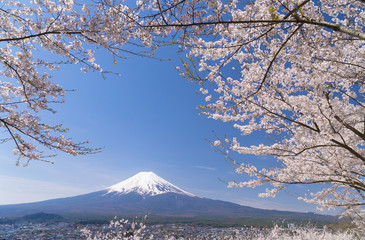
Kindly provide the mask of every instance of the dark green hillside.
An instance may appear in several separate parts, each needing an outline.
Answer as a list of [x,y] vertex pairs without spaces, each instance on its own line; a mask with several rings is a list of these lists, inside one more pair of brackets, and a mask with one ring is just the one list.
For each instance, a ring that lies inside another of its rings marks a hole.
[[40,213],[29,214],[31,215],[26,215],[20,219],[23,219],[21,220],[34,221],[61,221],[65,219],[61,216],[57,214],[53,214],[49,213],[39,212]]

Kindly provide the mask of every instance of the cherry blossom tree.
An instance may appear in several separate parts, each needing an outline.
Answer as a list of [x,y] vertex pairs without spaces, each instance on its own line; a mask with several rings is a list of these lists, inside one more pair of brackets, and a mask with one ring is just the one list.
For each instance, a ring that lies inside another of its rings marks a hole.
[[[364,40],[365,1],[361,0],[257,0],[253,1],[185,0],[139,0],[134,4],[108,0],[77,2],[70,0],[35,0],[23,6],[19,1],[3,1],[1,8],[1,73],[4,79],[1,83],[1,109],[0,126],[4,128],[15,145],[15,153],[26,160],[43,159],[38,146],[64,151],[73,155],[88,153],[92,150],[63,136],[64,129],[60,126],[50,126],[42,122],[37,112],[43,110],[51,110],[49,104],[55,101],[62,101],[65,91],[51,79],[49,71],[60,68],[64,64],[80,64],[83,71],[104,71],[95,61],[91,45],[105,49],[116,58],[131,54],[152,57],[155,49],[161,46],[177,45],[187,57],[179,70],[182,76],[201,85],[200,91],[205,97],[207,104],[198,108],[208,117],[229,123],[243,135],[263,132],[272,138],[272,142],[253,146],[240,145],[239,138],[223,138],[211,143],[224,151],[246,154],[274,156],[278,161],[277,166],[269,169],[256,167],[253,161],[239,162],[232,160],[237,172],[251,175],[251,180],[244,182],[232,182],[229,186],[244,187],[254,187],[268,184],[272,186],[261,196],[274,196],[289,185],[304,184],[323,184],[323,189],[300,199],[317,204],[325,208],[342,207],[349,210],[343,213],[356,218],[358,223],[364,223],[365,187],[365,162],[364,55],[365,51]],[[46,51],[58,57],[59,61],[53,61],[40,54]]]
[[244,182],[230,182],[229,187],[254,187],[268,184],[272,187],[260,196],[274,196],[289,185],[304,184],[323,184],[322,190],[300,198],[302,200],[328,208],[342,207],[347,210],[343,215],[349,214],[360,224],[364,224],[365,186],[365,154],[364,150],[365,130],[364,87],[365,52],[364,39],[365,1],[357,0],[330,1],[326,0],[263,0],[249,1],[173,0],[169,1],[149,0],[137,1],[138,29],[146,30],[146,36],[156,40],[169,35],[174,37],[173,43],[177,43],[188,56],[179,72],[185,77],[202,85],[200,90],[208,104],[199,107],[202,113],[211,118],[229,123],[243,135],[248,135],[262,131],[272,138],[272,142],[253,146],[241,145],[237,137],[216,140],[212,144],[226,152],[232,151],[242,154],[267,155],[274,156],[278,161],[277,166],[269,169],[265,168],[258,169],[252,161],[240,163],[232,159],[237,172],[248,174],[252,179]]
[[[47,0],[36,0],[28,2],[5,0],[1,1],[0,12],[1,29],[0,34],[0,74],[2,78],[0,82],[0,125],[5,131],[5,135],[2,135],[2,142],[11,141],[15,144],[14,153],[19,156],[17,164],[22,163],[26,165],[30,160],[41,160],[48,161],[46,157],[53,155],[55,149],[73,155],[93,153],[99,150],[86,147],[87,141],[78,143],[65,136],[67,129],[60,125],[53,126],[42,121],[40,113],[44,111],[53,111],[54,103],[62,103],[66,92],[51,75],[51,71],[58,70],[67,64],[79,64],[82,72],[95,71],[105,73],[99,65],[95,63],[94,54],[96,49],[103,48],[116,59],[130,53],[143,56],[154,48],[149,42],[135,43],[130,38],[138,38],[142,31],[130,33],[133,28],[129,26],[135,24],[133,15],[127,13],[129,8],[121,4],[108,5],[106,1],[76,3],[72,0],[51,1]],[[145,43],[150,47],[147,51],[137,51],[139,46]],[[133,45],[134,53],[122,48],[125,44]]]

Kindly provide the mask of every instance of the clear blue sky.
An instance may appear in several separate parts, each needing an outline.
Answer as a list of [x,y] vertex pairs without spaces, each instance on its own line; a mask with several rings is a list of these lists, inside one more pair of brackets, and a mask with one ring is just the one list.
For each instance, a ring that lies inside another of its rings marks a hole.
[[[201,116],[195,109],[197,105],[205,103],[197,93],[199,86],[180,77],[174,67],[180,64],[174,51],[170,49],[162,52],[160,56],[177,60],[165,62],[143,58],[133,57],[127,60],[119,60],[117,65],[113,67],[113,59],[105,53],[99,53],[96,58],[105,70],[117,72],[120,76],[110,75],[104,80],[99,73],[82,74],[79,70],[79,66],[69,66],[53,74],[55,78],[64,88],[77,90],[67,94],[65,104],[54,105],[58,114],[44,114],[51,123],[61,123],[71,129],[70,135],[76,140],[89,139],[92,147],[104,147],[102,153],[86,156],[73,157],[62,154],[54,158],[55,164],[33,161],[26,167],[15,167],[16,157],[11,152],[13,146],[6,144],[0,146],[0,204],[23,203],[82,194],[103,189],[134,175],[141,171],[152,171],[181,188],[199,196],[230,201],[244,205],[268,209],[304,211],[315,211],[315,206],[298,201],[296,198],[308,191],[307,186],[297,186],[289,188],[274,198],[260,198],[256,195],[266,188],[250,189],[246,188],[236,189],[229,189],[219,178],[225,181],[245,179],[245,176],[239,175],[226,163],[222,155],[218,154],[205,139],[215,140],[215,135],[222,136],[226,134],[233,136],[239,133],[229,125]],[[264,135],[259,135],[240,137],[245,145],[257,144],[265,139]],[[254,157],[260,166],[271,166],[276,162],[266,157]],[[237,156],[237,160],[252,159],[252,156]]]

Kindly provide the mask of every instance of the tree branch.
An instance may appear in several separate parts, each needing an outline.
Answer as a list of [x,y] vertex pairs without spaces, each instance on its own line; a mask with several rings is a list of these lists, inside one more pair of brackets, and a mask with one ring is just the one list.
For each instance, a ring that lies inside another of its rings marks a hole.
[[[80,35],[83,33],[89,32],[87,31],[46,31],[41,33],[28,35],[26,36],[10,38],[0,39],[0,42],[8,41],[6,42],[15,41],[19,41],[31,38],[33,38],[47,35],[56,34],[63,34],[76,35]],[[90,31],[89,33],[91,33]]]
[[357,152],[349,146],[334,139],[331,139],[332,142],[343,148],[347,150],[352,154],[363,161],[364,163],[365,161],[365,157],[364,157]]
[[350,130],[364,140],[365,140],[365,134],[362,133],[355,128],[353,127],[349,124],[343,121],[339,116],[335,115],[334,118],[338,121],[344,126],[348,129]]
[[296,19],[282,19],[274,20],[276,19],[258,20],[235,20],[211,22],[207,22],[181,23],[170,23],[166,25],[155,24],[140,26],[143,28],[153,28],[176,27],[182,27],[187,28],[185,27],[204,26],[212,25],[243,24],[267,23],[273,24],[292,23],[296,23],[313,25],[320,26],[331,29],[337,32],[341,32],[360,39],[365,40],[365,33],[359,30],[355,30],[348,27],[320,20],[310,19],[304,19],[299,17]]
[[257,94],[260,90],[265,82],[268,75],[271,69],[271,68],[277,57],[281,51],[287,43],[294,35],[302,26],[304,24],[300,24],[290,35],[282,44],[278,50],[275,54],[273,58],[270,62],[268,67],[263,78],[263,79],[260,84],[257,90],[250,96]]

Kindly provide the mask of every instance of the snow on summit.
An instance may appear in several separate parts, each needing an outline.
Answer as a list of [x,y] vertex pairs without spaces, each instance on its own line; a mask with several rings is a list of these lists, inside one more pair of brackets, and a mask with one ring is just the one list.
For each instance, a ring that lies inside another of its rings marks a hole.
[[109,194],[115,192],[119,194],[127,194],[133,192],[137,193],[143,196],[147,195],[152,196],[165,193],[170,193],[170,192],[174,193],[183,194],[190,196],[194,196],[194,195],[183,190],[170,183],[164,179],[152,172],[141,172],[121,182],[107,188]]

